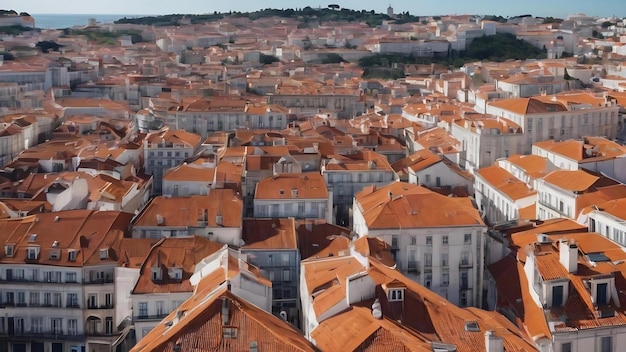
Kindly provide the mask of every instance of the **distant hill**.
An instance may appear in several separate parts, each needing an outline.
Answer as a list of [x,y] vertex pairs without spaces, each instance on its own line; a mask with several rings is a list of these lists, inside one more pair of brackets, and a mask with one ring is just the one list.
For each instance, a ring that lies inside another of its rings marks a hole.
[[123,18],[114,22],[118,24],[137,24],[161,26],[178,25],[183,21],[188,21],[191,23],[202,23],[219,20],[228,17],[246,17],[252,20],[269,17],[273,17],[294,18],[299,20],[302,27],[306,27],[309,22],[314,22],[318,23],[325,22],[347,21],[348,22],[364,22],[373,27],[382,24],[383,21],[392,20],[399,23],[412,22],[416,22],[420,19],[407,13],[397,15],[397,18],[391,18],[385,14],[377,13],[373,11],[329,8],[323,8],[315,9],[308,6],[300,9],[267,9],[251,12],[236,12],[205,14],[194,15],[190,14],[185,15],[181,14],[175,14],[159,16],[151,16],[135,18]]

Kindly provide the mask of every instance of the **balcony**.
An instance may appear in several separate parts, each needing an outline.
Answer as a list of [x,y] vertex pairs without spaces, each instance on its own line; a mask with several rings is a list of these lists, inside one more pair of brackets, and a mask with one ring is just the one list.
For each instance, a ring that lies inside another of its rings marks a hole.
[[78,304],[68,304],[67,303],[66,308],[79,309],[80,309],[80,305]]
[[473,263],[471,261],[467,260],[461,260],[459,263],[459,268],[471,268],[473,267]]
[[74,280],[75,281],[65,281],[65,282],[54,279],[47,279],[39,280],[35,279],[17,278],[14,277],[9,279],[3,278],[0,279],[0,284],[13,284],[17,283],[32,284],[50,283],[57,284],[77,284],[78,282]]
[[85,335],[73,334],[66,334],[62,331],[46,330],[41,330],[34,332],[26,331],[20,332],[8,333],[8,338],[11,340],[29,341],[32,340],[54,340],[77,341],[81,341],[85,339]]
[[417,274],[415,275],[419,275],[420,273],[419,262],[417,261],[410,261],[409,259],[407,266],[407,272]]
[[133,319],[135,321],[160,321],[169,315],[167,314],[158,314],[156,315],[144,315],[134,316]]
[[87,309],[113,309],[114,307],[114,305],[112,304],[106,305],[108,304],[105,304],[101,305],[89,305],[88,304]]
[[87,280],[83,280],[83,284],[86,285],[110,284],[114,282],[113,278],[112,277],[108,277],[106,278],[102,278]]
[[432,265],[425,264],[423,269],[424,273],[432,273]]

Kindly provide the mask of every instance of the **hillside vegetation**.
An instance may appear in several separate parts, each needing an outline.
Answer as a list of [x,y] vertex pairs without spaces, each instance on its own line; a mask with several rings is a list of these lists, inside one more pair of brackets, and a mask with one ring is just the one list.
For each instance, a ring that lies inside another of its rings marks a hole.
[[[300,9],[267,9],[251,12],[237,12],[205,14],[197,15],[189,14],[185,15],[181,14],[175,14],[160,16],[153,16],[133,18],[122,18],[114,23],[122,23],[152,25],[158,26],[179,25],[182,18],[186,18],[192,23],[203,23],[218,20],[227,17],[246,17],[252,20],[271,17],[296,18],[300,23],[301,27],[305,27],[311,23],[317,23],[341,21],[354,22],[364,22],[373,27],[380,25],[384,21],[393,19],[385,14],[375,13],[375,11],[328,8],[314,9],[308,6]],[[412,16],[407,12],[392,20],[399,23],[412,22],[418,22],[418,17]]]

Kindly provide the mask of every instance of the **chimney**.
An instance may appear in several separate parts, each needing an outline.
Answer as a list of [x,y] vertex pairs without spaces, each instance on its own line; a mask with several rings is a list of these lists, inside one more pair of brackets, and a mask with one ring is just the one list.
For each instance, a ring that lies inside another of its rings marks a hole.
[[504,352],[504,350],[503,339],[495,334],[495,332],[490,330],[485,333],[485,351],[488,352]]
[[559,241],[559,256],[561,264],[567,269],[569,273],[576,273],[578,265],[578,248],[575,242],[570,243],[567,239],[563,239]]

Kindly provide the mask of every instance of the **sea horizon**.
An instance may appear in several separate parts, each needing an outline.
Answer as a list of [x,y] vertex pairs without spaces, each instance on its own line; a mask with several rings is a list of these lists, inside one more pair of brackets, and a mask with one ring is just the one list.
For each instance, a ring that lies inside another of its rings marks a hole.
[[133,18],[149,16],[158,16],[160,15],[138,14],[55,14],[33,13],[29,13],[35,19],[35,27],[43,29],[57,29],[70,28],[76,26],[86,26],[91,18],[95,19],[99,23],[105,24],[106,23],[112,23],[117,20],[124,18]]

